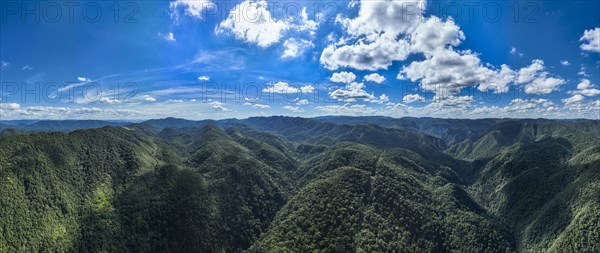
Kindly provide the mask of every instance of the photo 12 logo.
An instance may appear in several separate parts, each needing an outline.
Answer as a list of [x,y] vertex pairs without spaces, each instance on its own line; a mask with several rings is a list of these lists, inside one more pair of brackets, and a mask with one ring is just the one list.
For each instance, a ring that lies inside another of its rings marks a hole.
[[139,91],[138,85],[133,82],[113,83],[109,86],[104,86],[99,83],[88,80],[83,80],[80,82],[50,82],[42,83],[38,82],[34,83],[18,82],[2,82],[0,85],[0,102],[5,103],[11,102],[28,103],[38,103],[42,102],[51,103],[65,102],[70,103],[86,104],[97,103],[135,103],[139,102],[135,98]]
[[435,0],[433,1],[428,1],[426,12],[431,15],[442,17],[451,17],[455,20],[459,20],[463,22],[474,23],[480,22],[491,23],[497,23],[504,19],[508,18],[515,23],[539,23],[538,18],[540,7],[538,2],[530,1],[470,1],[450,2]]
[[138,23],[137,15],[139,14],[140,8],[136,2],[110,1],[87,2],[77,1],[49,1],[45,2],[31,1],[0,1],[0,7],[1,23],[13,22],[30,23],[71,23],[80,22],[95,23],[99,22],[103,19],[109,19],[116,23]]

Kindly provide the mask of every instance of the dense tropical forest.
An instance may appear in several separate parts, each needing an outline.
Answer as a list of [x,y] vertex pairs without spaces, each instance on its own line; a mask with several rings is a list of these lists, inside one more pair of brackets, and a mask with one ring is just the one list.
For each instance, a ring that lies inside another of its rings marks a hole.
[[600,252],[600,120],[489,119],[469,120],[422,118],[352,117],[293,118],[287,117],[259,117],[241,120],[193,121],[171,118],[134,123],[95,121],[0,121],[0,252],[536,252]]

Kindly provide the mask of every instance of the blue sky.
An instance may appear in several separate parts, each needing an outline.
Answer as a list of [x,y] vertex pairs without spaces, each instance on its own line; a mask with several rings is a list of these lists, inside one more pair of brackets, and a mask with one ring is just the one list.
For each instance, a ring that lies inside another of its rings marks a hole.
[[309,117],[325,115],[347,115],[422,116],[458,118],[512,117],[579,118],[600,118],[600,1],[409,1],[363,0],[323,2],[319,1],[175,1],[127,2],[107,1],[3,1],[0,6],[0,36],[1,84],[0,119],[144,119],[170,116],[193,119],[244,118],[254,116],[283,115]]

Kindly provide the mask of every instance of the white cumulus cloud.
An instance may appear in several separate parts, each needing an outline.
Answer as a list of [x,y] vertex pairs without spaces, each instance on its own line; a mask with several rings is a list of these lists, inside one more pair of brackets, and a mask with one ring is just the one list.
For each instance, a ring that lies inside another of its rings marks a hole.
[[294,38],[290,38],[285,41],[283,45],[285,49],[283,53],[282,58],[295,58],[301,55],[308,49],[314,47],[314,44],[310,41],[304,39],[300,39],[298,40]]
[[566,81],[562,79],[548,76],[549,74],[545,69],[544,62],[538,59],[537,60],[533,60],[531,65],[525,68],[521,68],[518,72],[518,76],[516,82],[518,84],[524,85],[524,89],[525,93],[530,94],[549,94],[558,89],[562,85],[566,83]]
[[340,100],[338,101],[353,102],[357,100],[357,99],[361,99],[367,101],[375,99],[375,96],[372,94],[370,94],[364,90],[364,83],[353,82],[347,85],[343,88],[337,89],[329,93],[329,96],[333,99]]
[[373,41],[367,41],[363,39],[359,40],[355,44],[339,46],[335,44],[327,46],[323,51],[320,58],[320,62],[328,69],[333,70],[340,68],[348,67],[360,70],[371,70],[386,69],[395,61],[405,60],[408,56],[410,52],[410,44],[404,40],[396,40],[395,37],[383,36]]
[[295,106],[297,107],[291,106],[283,106],[284,109],[294,112],[298,113],[303,112],[305,111],[299,107]]
[[587,51],[593,52],[600,53],[600,27],[592,29],[586,30],[583,35],[580,39],[583,43],[580,47],[582,50]]
[[209,0],[176,0],[171,2],[170,2],[169,6],[171,10],[171,17],[178,21],[179,17],[179,13],[180,9],[184,10],[185,14],[197,19],[203,19],[202,13],[205,11],[216,7],[215,3]]
[[259,104],[255,104],[251,107],[263,109],[271,108],[270,107],[269,105]]
[[21,109],[20,104],[14,103],[0,103],[0,111],[11,111]]
[[225,107],[225,104],[221,102],[217,101],[216,101],[209,103],[212,109],[216,111],[221,111],[225,112],[229,111],[229,109]]
[[345,18],[338,16],[337,21],[343,25],[348,36],[340,38],[337,42],[326,47],[321,54],[320,61],[325,67],[331,70],[348,67],[360,70],[369,70],[386,69],[395,61],[405,60],[410,53],[411,47],[409,40],[405,35],[411,34],[424,19],[422,15],[426,5],[425,0],[387,0],[379,1],[361,0],[358,15],[354,18]]
[[339,72],[337,73],[333,73],[331,77],[329,79],[330,81],[338,83],[350,83],[356,80],[356,76],[354,73],[350,72]]
[[300,105],[308,105],[309,103],[309,101],[305,99],[301,100],[297,100],[299,101],[295,104]]
[[176,39],[173,33],[172,32],[166,33],[168,34],[163,34],[159,32],[158,34],[159,36],[160,37],[165,40],[171,42],[175,42],[176,40]]
[[293,93],[297,93],[301,90],[293,86],[291,86],[286,82],[271,82],[268,87],[263,88],[263,92],[276,93],[286,94]]
[[473,86],[488,80],[498,73],[483,66],[477,55],[469,51],[458,52],[446,49],[438,52],[430,58],[420,62],[415,61],[401,70],[398,76],[399,79],[409,79],[414,82],[419,81],[422,89],[430,91],[446,93],[447,92],[455,93],[467,86]]
[[600,95],[600,90],[596,89],[594,84],[592,84],[590,80],[586,79],[583,79],[577,86],[577,90],[567,92],[570,94],[580,94],[584,96],[591,97]]
[[429,55],[435,54],[436,51],[443,48],[447,45],[456,46],[460,44],[465,38],[464,34],[451,18],[445,21],[443,21],[435,16],[428,19],[417,27],[411,37],[411,47],[414,52],[422,52]]
[[374,82],[380,84],[384,82],[386,80],[385,77],[377,73],[374,73],[364,76],[364,80]]
[[425,102],[425,98],[421,96],[418,94],[410,94],[403,97],[403,102],[409,104],[407,103],[421,102]]
[[141,98],[142,100],[150,102],[155,102],[157,99],[149,95],[143,95]]
[[583,96],[579,94],[576,94],[569,98],[563,99],[561,101],[566,104],[573,104],[582,102],[585,99],[584,96]]
[[314,92],[314,87],[311,85],[305,85],[307,86],[302,86],[301,88],[301,92],[304,93],[310,93]]
[[254,1],[246,0],[233,8],[229,14],[229,16],[218,25],[215,30],[217,34],[224,33],[231,33],[238,39],[248,43],[255,44],[261,47],[268,47],[280,41],[284,32],[290,28],[288,24],[284,21],[273,18],[269,10],[267,2],[263,0]]

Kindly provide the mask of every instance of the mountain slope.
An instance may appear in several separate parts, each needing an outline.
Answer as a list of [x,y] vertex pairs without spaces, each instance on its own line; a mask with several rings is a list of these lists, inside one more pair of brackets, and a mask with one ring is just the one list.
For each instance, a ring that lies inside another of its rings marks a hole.
[[53,131],[71,132],[72,131],[84,129],[99,128],[107,126],[124,126],[130,123],[124,122],[107,121],[95,120],[44,120],[42,121],[20,121],[13,123],[9,121],[5,123],[9,124],[1,124],[5,121],[0,121],[0,129],[15,129],[34,132]]
[[600,206],[600,145],[599,139],[595,138],[595,144],[582,150],[573,147],[568,140],[560,138],[548,138],[526,145],[518,145],[504,150],[490,161],[481,172],[481,176],[471,188],[476,199],[492,213],[502,218],[512,230],[520,243],[519,247],[524,252],[561,252],[574,250],[578,252],[593,252],[598,250],[600,246],[593,238],[600,233],[600,216],[598,210]]
[[149,169],[159,163],[155,158],[156,146],[143,137],[124,129],[112,128],[78,131],[67,134],[59,133],[44,133],[28,135],[11,135],[0,139],[0,193],[0,226],[3,230],[0,240],[0,249],[13,252],[54,250],[63,251],[78,249],[82,251],[117,250],[110,242],[118,239],[116,233],[120,225],[115,212],[113,197],[123,190],[123,186],[137,174]]
[[513,246],[507,231],[497,227],[496,221],[475,204],[464,190],[454,184],[438,185],[428,174],[416,173],[394,165],[384,155],[368,165],[357,167],[342,166],[323,173],[300,191],[278,214],[272,226],[250,250],[254,252],[309,252],[317,250],[328,252],[390,252],[394,250],[401,252],[512,252]]
[[525,123],[518,121],[500,124],[486,134],[478,138],[471,138],[450,147],[446,152],[456,157],[468,160],[484,159],[492,157],[503,149],[516,144],[528,144],[549,137],[554,137],[577,138],[572,144],[581,145],[587,145],[588,139],[581,135],[600,136],[600,121],[589,121],[570,123],[555,122],[539,123]]
[[[169,119],[64,133],[33,133],[5,129],[0,135],[0,252],[47,251],[76,252],[383,252],[599,252],[600,133],[597,121],[497,120],[464,121],[459,120],[364,118],[370,124],[358,124],[361,119],[344,118],[312,119],[281,117],[267,117],[242,120],[192,121]],[[457,144],[454,137],[470,136]]]

